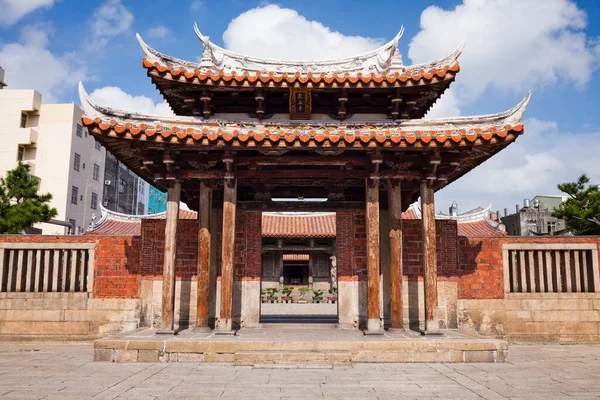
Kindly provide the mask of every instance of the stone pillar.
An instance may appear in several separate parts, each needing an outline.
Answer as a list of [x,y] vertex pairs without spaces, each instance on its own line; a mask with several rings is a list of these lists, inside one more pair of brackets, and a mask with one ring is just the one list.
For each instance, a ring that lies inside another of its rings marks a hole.
[[366,179],[366,213],[367,247],[367,288],[367,299],[368,303],[367,312],[367,334],[373,334],[382,333],[380,315],[380,245],[379,230],[379,190],[378,181],[373,179]]
[[224,190],[222,244],[221,285],[221,298],[219,322],[216,329],[222,333],[232,333],[233,293],[233,280],[234,276],[233,265],[234,250],[235,230],[236,203],[237,189],[237,181],[233,178],[225,181]]
[[198,245],[197,293],[197,309],[196,328],[202,330],[209,330],[209,325],[210,284],[210,262],[211,234],[210,221],[212,206],[212,188],[210,182],[206,180],[202,180],[200,184],[200,197],[198,217],[199,222]]
[[401,185],[399,181],[393,180],[388,180],[388,203],[390,223],[390,228],[389,236],[390,240],[389,247],[390,260],[389,258],[390,276],[390,326],[393,330],[403,328],[402,286],[403,279],[402,252],[402,222],[401,215],[402,211],[401,204]]
[[176,262],[177,238],[177,229],[179,217],[180,192],[181,186],[180,182],[174,182],[168,189],[168,196],[166,214],[164,253],[163,275],[161,328],[157,333],[167,333],[174,334],[175,284],[176,280],[175,268]]
[[423,233],[423,260],[424,264],[425,318],[425,333],[439,333],[439,321],[436,316],[437,301],[437,272],[436,249],[436,228],[434,198],[434,192],[427,182],[422,182],[420,187]]

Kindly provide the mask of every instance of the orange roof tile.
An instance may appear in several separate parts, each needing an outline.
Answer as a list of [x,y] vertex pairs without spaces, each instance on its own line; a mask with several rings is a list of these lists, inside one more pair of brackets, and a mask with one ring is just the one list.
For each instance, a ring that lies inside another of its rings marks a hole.
[[335,237],[336,233],[336,217],[335,213],[320,214],[304,215],[300,216],[296,215],[285,215],[279,214],[263,213],[262,222],[262,237],[303,237],[307,238],[316,237]]

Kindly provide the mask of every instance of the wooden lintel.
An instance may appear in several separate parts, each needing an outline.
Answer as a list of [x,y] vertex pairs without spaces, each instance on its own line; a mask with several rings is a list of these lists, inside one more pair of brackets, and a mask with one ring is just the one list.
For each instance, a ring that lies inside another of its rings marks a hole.
[[281,247],[277,246],[269,245],[265,245],[267,246],[262,246],[262,252],[273,251],[299,252],[317,251],[328,252],[334,251],[332,246],[313,246],[315,247],[307,246],[288,246],[282,245]]
[[267,179],[314,178],[324,178],[337,179],[341,178],[352,179],[364,179],[365,175],[364,171],[332,170],[328,170],[316,169],[312,170],[308,169],[304,170],[281,170],[249,170],[237,171],[236,176],[239,179],[249,179],[254,178]]
[[226,173],[223,171],[217,171],[219,170],[211,171],[182,171],[180,170],[177,175],[178,178],[182,180],[189,179],[222,179]]
[[329,211],[333,212],[337,210],[348,209],[364,209],[365,204],[364,201],[336,201],[314,202],[300,202],[248,201],[240,201],[237,205],[238,209],[243,210],[274,211],[320,211],[322,212]]
[[358,166],[364,165],[364,161],[358,157],[344,156],[331,157],[325,156],[280,156],[276,157],[268,156],[263,157],[240,157],[238,160],[238,165],[248,165],[254,162],[256,165],[271,166],[344,166],[348,163]]

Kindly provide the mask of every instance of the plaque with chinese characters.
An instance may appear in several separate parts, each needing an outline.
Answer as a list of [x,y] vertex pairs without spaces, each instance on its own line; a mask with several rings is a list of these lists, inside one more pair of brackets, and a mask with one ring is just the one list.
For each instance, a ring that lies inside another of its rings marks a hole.
[[310,119],[312,106],[311,93],[310,89],[306,88],[290,88],[289,108],[290,114],[290,119]]

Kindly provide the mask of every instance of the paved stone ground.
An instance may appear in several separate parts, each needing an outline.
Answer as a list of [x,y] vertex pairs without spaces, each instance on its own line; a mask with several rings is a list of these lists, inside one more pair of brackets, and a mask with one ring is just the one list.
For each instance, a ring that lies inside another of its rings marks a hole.
[[586,345],[563,346],[559,345],[511,345],[509,353],[509,361],[503,364],[366,364],[351,366],[304,369],[270,369],[177,363],[173,364],[112,364],[92,362],[92,345],[0,344],[0,398],[39,399],[69,398],[126,399],[206,398],[307,399],[323,398],[342,399],[423,399],[440,398],[463,399],[515,399],[600,398],[600,346]]

